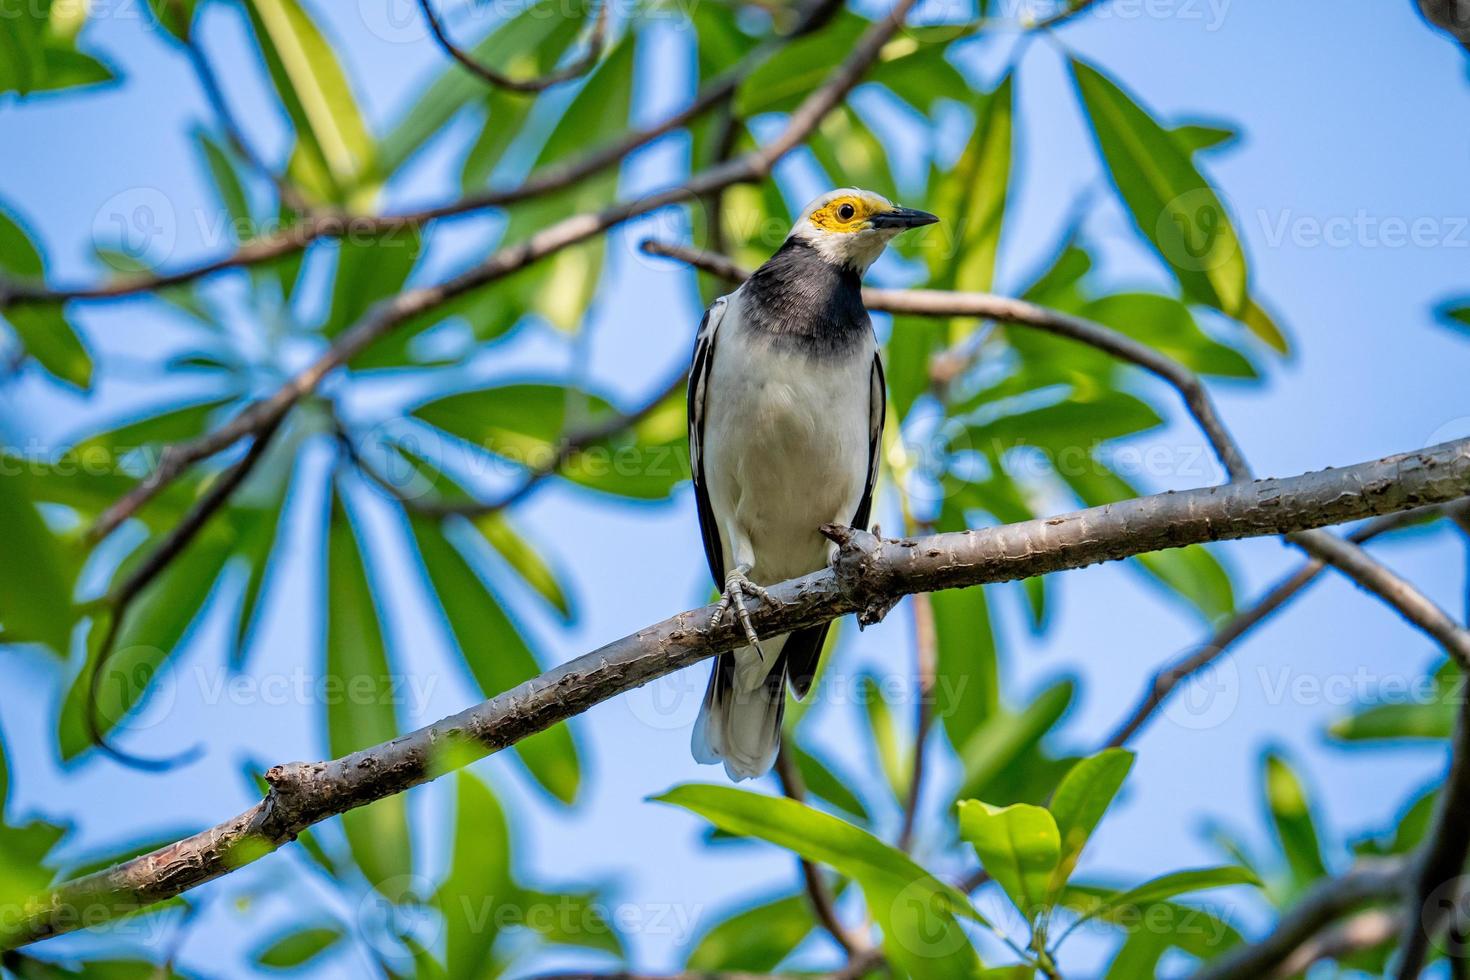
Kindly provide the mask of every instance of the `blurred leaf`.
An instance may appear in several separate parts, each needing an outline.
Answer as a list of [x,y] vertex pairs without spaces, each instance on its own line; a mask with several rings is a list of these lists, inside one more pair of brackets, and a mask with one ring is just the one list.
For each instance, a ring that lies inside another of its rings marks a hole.
[[278,970],[296,969],[316,960],[334,947],[345,937],[339,925],[325,925],[294,930],[258,948],[251,958],[257,966]]
[[686,971],[741,971],[755,973],[771,973],[810,933],[815,926],[808,895],[798,894],[757,905],[717,923],[699,938],[685,963]]
[[[340,495],[333,492],[327,546],[327,613],[325,683],[334,686],[337,696],[327,698],[326,715],[329,753],[335,757],[392,739],[399,734],[396,703],[399,699],[397,680],[403,679],[391,671],[375,604],[356,535]],[[392,886],[410,876],[413,870],[406,798],[396,794],[342,814],[342,822],[354,859],[372,886]],[[384,893],[392,901],[397,896]]]
[[1056,877],[1052,884],[1052,892],[1059,891],[1071,875],[1086,844],[1100,820],[1109,808],[1127,776],[1134,761],[1134,753],[1120,748],[1108,748],[1075,764],[1058,786],[1048,807],[1056,820],[1060,840],[1060,855]]
[[1106,919],[1128,910],[1140,910],[1183,894],[1216,888],[1238,885],[1260,886],[1261,882],[1250,870],[1240,867],[1227,865],[1173,872],[1159,876],[1139,886],[1102,897],[1096,906],[1084,912],[1085,917]]
[[[201,128],[195,128],[192,134],[197,149],[211,178],[228,222],[230,240],[239,241],[252,236],[254,223],[248,196],[239,173],[229,152]],[[183,0],[153,0],[153,2],[172,4]]]
[[1041,807],[1025,804],[997,807],[975,800],[963,800],[958,804],[960,837],[972,845],[983,867],[1005,892],[1019,911],[1030,921],[1048,904],[1052,879],[1057,872],[1060,858],[1060,842],[1057,824],[1051,813]]
[[1063,679],[1045,689],[1020,713],[1002,709],[978,726],[963,747],[957,747],[963,769],[963,779],[958,796],[972,798],[985,794],[992,781],[1010,768],[1042,739],[1062,717],[1070,705],[1075,692],[1075,682]]
[[[0,825],[0,869],[0,903],[13,910],[25,909],[36,894],[44,893],[53,880],[54,872],[43,862],[66,833],[67,828],[40,821],[33,821],[22,825],[8,824]],[[12,922],[7,922],[0,935],[16,927]]]
[[[461,553],[446,537],[440,524],[424,517],[412,516],[409,523],[430,581],[463,658],[486,698],[505,691],[541,673],[532,651],[493,593]],[[569,804],[575,800],[580,782],[580,767],[576,745],[568,724],[558,724],[516,743],[515,752],[535,780],[558,800]]]
[[[531,95],[488,89],[484,82],[453,63],[446,63],[441,73],[405,111],[383,139],[378,153],[382,174],[391,177],[467,106],[482,102],[491,107],[485,130],[495,130],[507,145],[520,127],[520,122],[536,101]],[[498,66],[520,77],[540,75],[552,68],[575,36],[587,5],[576,0],[567,7],[552,0],[537,0],[466,49],[479,62]]]
[[1353,715],[1335,722],[1329,728],[1330,737],[1339,741],[1352,742],[1415,739],[1443,740],[1451,736],[1454,729],[1456,710],[1452,704],[1440,700],[1428,703],[1387,703],[1368,707]]
[[605,915],[606,905],[592,892],[555,894],[531,891],[523,892],[525,904],[534,912],[538,906],[554,908],[555,915],[528,914],[525,924],[548,943],[601,951],[620,958],[624,956],[624,949],[616,927]]
[[1041,407],[1014,412],[967,427],[968,444],[984,451],[1002,452],[1023,445],[1035,445],[1046,449],[1057,459],[1064,461],[1078,450],[1090,450],[1095,443],[1136,434],[1162,425],[1162,419],[1151,406],[1134,396],[1115,390],[1103,390]]
[[1074,59],[1071,63],[1074,77],[1110,175],[1141,234],[1150,242],[1191,297],[1237,319],[1244,316],[1248,302],[1246,260],[1229,218],[1214,190],[1194,167],[1188,151],[1112,80],[1094,68]]
[[943,723],[952,745],[957,747],[966,745],[977,729],[998,711],[1000,686],[996,646],[984,586],[958,590],[946,590],[930,594],[928,600],[932,608],[936,633],[937,659],[935,685],[935,712]]
[[[90,388],[92,378],[92,361],[77,332],[66,319],[62,305],[39,303],[3,309],[4,320],[10,324],[26,351],[52,376],[80,389]],[[18,223],[4,207],[0,205],[0,275],[22,282],[39,283],[44,281],[44,262],[41,254]],[[13,26],[19,22],[11,16],[2,16],[0,22]]]
[[321,330],[323,336],[332,339],[360,320],[376,302],[402,291],[421,252],[422,243],[418,229],[405,228],[370,238],[350,234],[337,244],[337,266],[333,281],[330,309]]
[[1081,315],[1111,327],[1148,345],[1200,374],[1237,378],[1254,378],[1258,374],[1250,361],[1240,352],[1209,337],[1199,326],[1188,306],[1173,297],[1142,293],[1121,293],[1099,298],[1083,308]]
[[[1014,95],[1014,77],[1009,73],[993,92],[978,94],[974,107],[976,121],[970,140],[955,166],[945,174],[931,197],[931,209],[943,216],[948,235],[958,239],[944,242],[944,249],[939,248],[941,236],[935,235],[929,257],[932,288],[985,292],[993,288],[1011,169]],[[951,342],[970,332],[976,325],[972,322],[960,333],[951,328]]]
[[1179,126],[1170,131],[1170,135],[1186,152],[1191,154],[1224,147],[1233,143],[1240,136],[1237,131],[1227,126],[1221,126],[1199,123],[1192,123]]
[[436,901],[444,917],[446,937],[446,975],[452,980],[464,980],[485,975],[502,921],[501,910],[516,899],[516,889],[511,879],[511,834],[500,805],[486,784],[464,769],[456,773],[456,804],[453,846],[448,875],[436,893]]
[[861,675],[859,691],[866,713],[869,731],[878,763],[896,799],[906,800],[911,775],[911,756],[901,744],[901,740],[893,714],[879,679],[870,673]]
[[148,0],[148,7],[156,22],[177,40],[188,41],[191,36],[198,8],[202,0]]
[[1069,238],[1057,254],[1052,263],[1022,294],[1022,298],[1035,303],[1066,311],[1079,310],[1085,301],[1085,296],[1082,290],[1082,281],[1092,267],[1092,260],[1088,252]]
[[897,967],[926,980],[973,977],[979,966],[975,951],[955,920],[955,915],[985,923],[964,894],[925,871],[906,855],[859,828],[789,799],[769,797],[728,787],[685,784],[653,799],[686,808],[726,831],[760,838],[832,868],[861,885],[870,911],[883,932],[885,953]]
[[[23,466],[7,467],[0,474],[0,525],[5,531],[0,537],[0,623],[9,642],[41,642],[63,657],[69,653],[71,632],[75,619],[71,601],[73,572],[57,538],[51,533],[31,499],[33,481]],[[0,800],[3,800],[3,781],[0,781]]]
[[802,748],[795,738],[787,738],[783,743],[784,750],[790,754],[798,769],[809,793],[818,797],[840,810],[857,822],[866,822],[871,819],[866,807],[855,793],[848,788],[848,781],[840,778],[822,761]]
[[1266,755],[1264,765],[1265,794],[1271,822],[1278,843],[1287,861],[1291,876],[1290,894],[1294,895],[1328,874],[1322,854],[1311,803],[1297,774],[1283,757],[1273,752]]
[[289,482],[289,475],[280,480],[271,496],[259,506],[240,514],[236,555],[246,564],[246,579],[242,588],[240,604],[233,643],[230,650],[229,663],[233,670],[243,669],[250,642],[259,623],[260,601],[268,583],[275,553],[279,541]]
[[[247,0],[246,8],[270,76],[295,129],[302,166],[326,178],[331,201],[350,206],[370,175],[373,167],[373,142],[335,51],[298,0]],[[294,159],[292,172],[299,170]]]
[[1470,331],[1470,299],[1464,298],[1457,298],[1441,304],[1436,310],[1436,316],[1444,324],[1462,332]]
[[122,460],[137,450],[185,441],[202,434],[217,411],[236,400],[231,396],[151,409],[133,421],[119,423],[110,428],[78,440],[71,449],[74,454],[93,459]]
[[832,186],[857,186],[876,192],[895,200],[898,195],[883,143],[857,112],[846,106],[840,106],[826,116],[808,142],[811,150]]
[[1059,904],[1077,912],[1120,927],[1128,937],[1106,975],[1109,980],[1134,980],[1155,975],[1154,966],[1165,951],[1173,946],[1201,960],[1208,960],[1241,941],[1239,932],[1226,921],[1205,908],[1168,901],[1147,902],[1142,908],[1135,905],[1104,907],[1106,898],[1116,893],[1116,889],[1101,886],[1071,884],[1061,894]]
[[1290,343],[1285,333],[1272,317],[1259,303],[1256,299],[1250,298],[1240,319],[1250,332],[1277,352],[1284,355],[1290,353]]
[[933,355],[944,347],[945,325],[943,321],[933,318],[894,316],[892,332],[886,347],[884,365],[890,407],[899,423],[907,417],[915,401],[928,390],[930,383],[930,366]]
[[50,0],[0,0],[0,72],[0,94],[12,91],[24,95],[112,81],[115,76],[105,64],[75,48],[77,37],[87,18],[88,6],[76,3],[53,4]]
[[534,545],[525,539],[503,510],[484,513],[473,518],[472,523],[490,545],[531,588],[559,612],[564,620],[572,619],[571,604],[559,579]]
[[[112,653],[97,681],[96,716],[101,733],[105,736],[145,699],[213,590],[229,554],[233,533],[220,521],[207,526],[134,600],[120,625]],[[57,725],[61,760],[69,761],[92,746],[87,720],[90,685],[110,614],[104,613],[94,617],[87,637],[87,657],[66,695]],[[113,580],[119,583],[149,549],[145,549],[124,564]]]

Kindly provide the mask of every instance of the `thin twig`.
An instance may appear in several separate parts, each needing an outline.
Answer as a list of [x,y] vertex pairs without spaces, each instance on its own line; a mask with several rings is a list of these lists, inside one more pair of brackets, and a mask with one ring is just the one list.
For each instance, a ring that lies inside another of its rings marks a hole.
[[[835,566],[769,588],[770,599],[749,614],[759,635],[770,636],[824,623],[852,611],[864,622],[905,594],[1020,579],[1200,542],[1282,534],[1460,498],[1470,489],[1469,439],[1376,461],[1289,478],[1160,494],[1019,524],[883,541],[864,531],[829,526],[823,530],[840,545]],[[0,917],[0,950],[111,919],[180,894],[267,854],[317,822],[405,790],[568,719],[620,693],[746,642],[743,631],[733,622],[711,626],[711,605],[654,624],[435,724],[336,760],[276,766],[266,774],[271,791],[264,801],[220,825],[103,871],[58,886]]]
[[[1316,579],[1326,567],[1322,559],[1310,558],[1253,604],[1219,626],[1205,642],[1184,656],[1161,668],[1151,679],[1145,694],[1129,716],[1118,725],[1103,747],[1123,746],[1142,728],[1180,683],[1216,661],[1236,643],[1269,618]],[[1438,506],[1407,511],[1374,519],[1365,523],[1347,536],[1349,540],[1361,545],[1379,536],[1424,520],[1440,511]]]
[[94,542],[108,535],[190,466],[223,450],[287,414],[299,400],[315,390],[321,380],[405,322],[637,216],[692,200],[717,188],[766,178],[777,161],[796,148],[860,81],[917,0],[899,0],[889,13],[866,30],[846,59],[791,114],[785,127],[772,141],[719,166],[710,168],[667,190],[614,204],[600,211],[569,216],[517,243],[502,247],[476,266],[444,282],[405,291],[374,306],[362,319],[340,335],[331,347],[270,395],[255,402],[216,429],[192,441],[167,447],[154,471],[107,510],[94,523],[88,534]]
[[516,79],[480,61],[453,41],[433,8],[432,0],[418,0],[419,6],[434,37],[443,50],[466,70],[491,86],[508,91],[527,94],[539,93],[555,85],[579,78],[591,70],[600,58],[605,45],[608,22],[608,0],[602,0],[583,54],[563,67],[530,79]]

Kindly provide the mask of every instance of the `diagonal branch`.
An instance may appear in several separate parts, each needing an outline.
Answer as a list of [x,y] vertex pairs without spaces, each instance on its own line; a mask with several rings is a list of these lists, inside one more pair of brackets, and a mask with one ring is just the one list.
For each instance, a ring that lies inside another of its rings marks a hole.
[[590,71],[601,56],[606,40],[609,3],[605,0],[599,6],[595,21],[583,54],[563,67],[530,79],[516,79],[480,61],[453,41],[432,6],[432,0],[418,0],[419,6],[430,29],[440,47],[466,70],[491,86],[516,93],[531,94],[539,93],[557,84],[578,78]]
[[[905,594],[1024,578],[1193,543],[1289,533],[1455,499],[1470,491],[1469,439],[1385,459],[1293,477],[1155,495],[1020,524],[897,540],[881,540],[861,530],[827,527],[841,549],[834,567],[771,587],[771,601],[751,611],[757,633],[768,636],[825,622],[852,611],[867,621]],[[15,947],[107,920],[181,894],[277,849],[314,823],[408,789],[585,711],[604,700],[745,642],[736,624],[710,625],[711,605],[654,624],[449,718],[382,744],[328,762],[278,765],[266,774],[271,790],[261,803],[217,826],[122,864],[64,884],[17,907],[0,908],[0,949]]]
[[592,237],[637,216],[695,199],[722,187],[765,178],[778,160],[797,147],[861,80],[900,25],[915,0],[899,0],[889,13],[867,29],[846,59],[791,114],[785,127],[771,142],[696,175],[673,188],[611,205],[600,211],[574,215],[552,224],[522,241],[500,248],[479,264],[448,280],[403,292],[373,307],[364,317],[338,337],[333,346],[270,395],[255,402],[216,429],[193,441],[166,448],[153,472],[97,518],[88,535],[95,541],[108,535],[193,464],[210,457],[281,418],[327,376],[406,321],[519,270],[547,256]]

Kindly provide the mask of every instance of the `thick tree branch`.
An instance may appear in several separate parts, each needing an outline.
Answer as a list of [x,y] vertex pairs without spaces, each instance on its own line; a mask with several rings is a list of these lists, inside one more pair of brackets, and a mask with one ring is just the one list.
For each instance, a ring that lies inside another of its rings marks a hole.
[[453,41],[432,6],[432,0],[418,0],[419,6],[432,33],[441,48],[459,64],[472,74],[493,87],[518,93],[531,94],[539,93],[557,84],[578,78],[590,71],[600,57],[606,42],[608,15],[608,2],[601,2],[583,54],[563,67],[530,79],[516,79],[480,61]]
[[1400,858],[1361,860],[1355,867],[1342,875],[1322,880],[1283,916],[1269,935],[1257,943],[1237,946],[1206,965],[1194,975],[1193,980],[1255,980],[1270,975],[1300,948],[1342,918],[1368,904],[1394,899],[1400,894],[1407,872],[1406,862]]
[[[851,611],[868,621],[903,595],[1028,577],[1206,541],[1284,534],[1460,498],[1470,491],[1470,439],[1384,459],[1306,475],[1155,495],[1014,525],[896,540],[881,540],[861,530],[828,527],[841,549],[835,567],[771,587],[772,601],[752,610],[751,620],[761,636],[825,622]],[[66,884],[17,908],[0,909],[0,949],[11,948],[112,918],[183,893],[274,850],[317,822],[413,787],[442,773],[445,765],[464,765],[662,675],[743,644],[743,632],[732,623],[710,627],[711,605],[652,625],[431,726],[332,761],[278,765],[267,773],[271,793],[257,805],[224,823],[140,857]]]
[[621,201],[598,212],[577,214],[550,225],[518,243],[502,247],[479,264],[446,281],[405,291],[373,307],[363,318],[339,336],[333,346],[270,395],[255,402],[216,429],[195,440],[166,448],[154,471],[99,517],[89,532],[93,541],[105,537],[193,464],[210,457],[280,419],[327,376],[404,322],[637,216],[697,198],[718,188],[767,177],[775,163],[800,144],[858,83],[899,27],[915,0],[899,0],[889,13],[866,30],[846,59],[791,114],[785,127],[773,140],[726,163],[698,173],[680,185],[639,198]]

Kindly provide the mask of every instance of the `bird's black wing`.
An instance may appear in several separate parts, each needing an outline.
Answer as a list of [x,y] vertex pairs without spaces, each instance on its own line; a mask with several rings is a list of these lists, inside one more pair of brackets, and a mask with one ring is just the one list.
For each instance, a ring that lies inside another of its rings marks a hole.
[[[875,353],[870,378],[869,443],[868,473],[863,493],[851,522],[853,526],[867,531],[880,466],[883,427],[886,413],[886,385],[880,356]],[[793,690],[798,699],[804,698],[810,689],[830,625],[826,624],[797,630],[790,633],[782,651]]]
[[694,486],[699,520],[706,555],[712,576],[717,585],[723,583],[725,573],[719,529],[713,514],[703,466],[703,445],[707,387],[715,349],[717,330],[726,309],[727,299],[721,296],[706,310],[698,332],[687,389],[690,463]]

